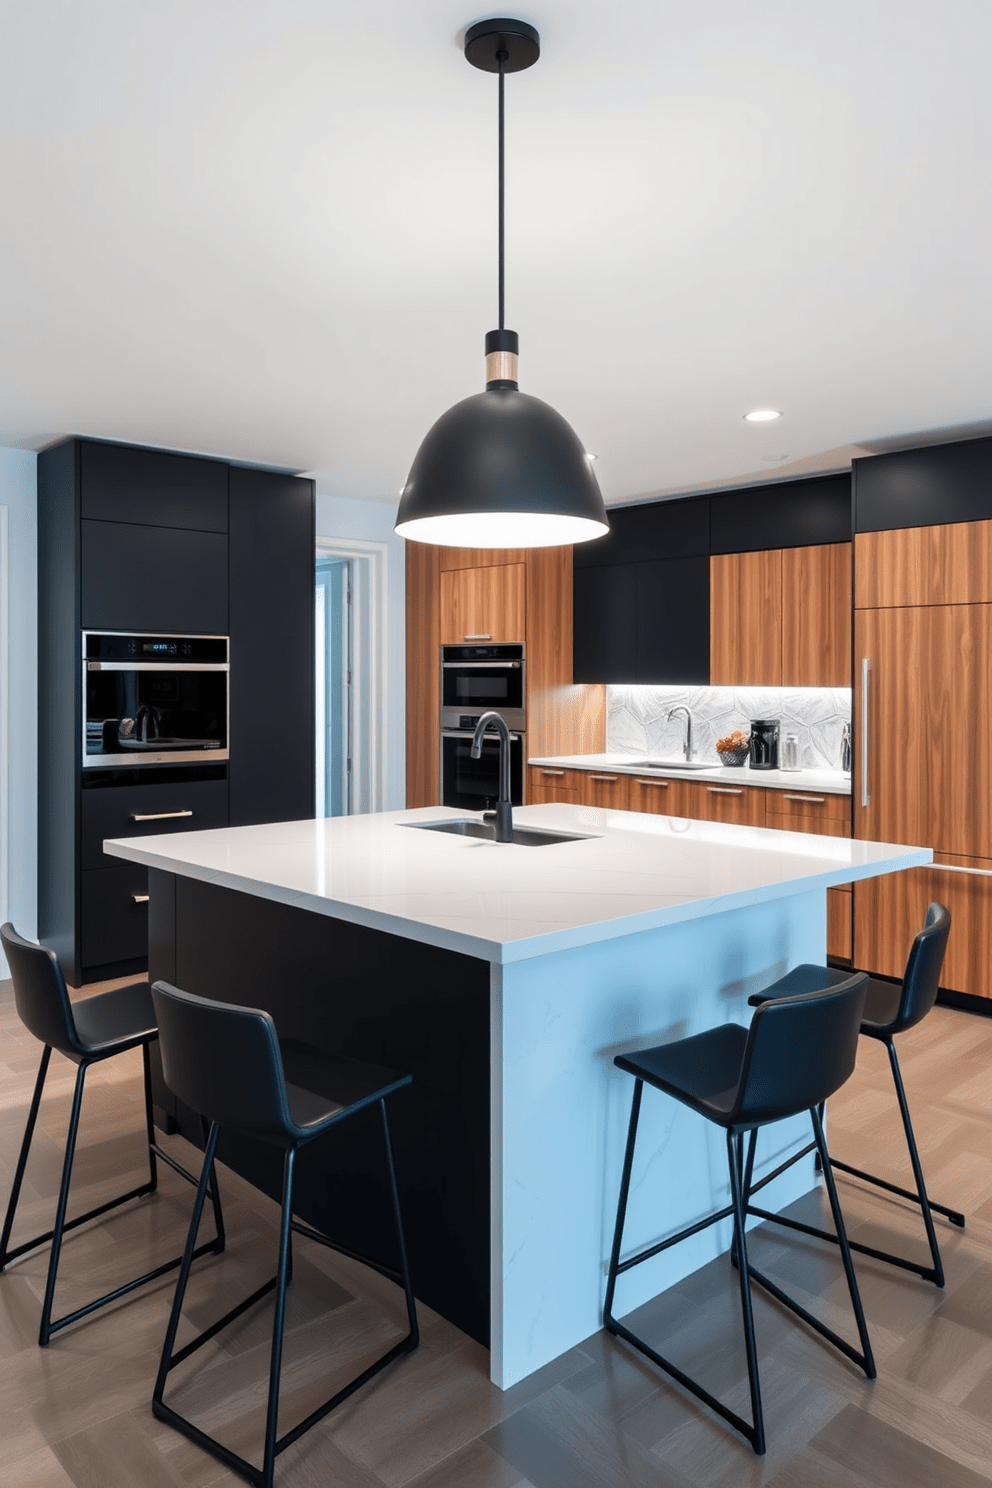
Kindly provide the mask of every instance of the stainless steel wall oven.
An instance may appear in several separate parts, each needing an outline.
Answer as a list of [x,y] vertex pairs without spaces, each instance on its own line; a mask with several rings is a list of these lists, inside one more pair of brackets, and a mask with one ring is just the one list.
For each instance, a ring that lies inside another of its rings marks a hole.
[[496,733],[487,734],[479,760],[472,760],[470,752],[473,734],[480,715],[491,708],[503,717],[510,732],[510,780],[512,805],[523,805],[526,755],[525,740],[525,657],[523,644],[469,644],[441,646],[440,695],[440,804],[477,811],[494,808],[499,792],[499,745]]
[[227,760],[229,756],[229,642],[227,637],[86,631],[82,633],[83,767],[139,766]]

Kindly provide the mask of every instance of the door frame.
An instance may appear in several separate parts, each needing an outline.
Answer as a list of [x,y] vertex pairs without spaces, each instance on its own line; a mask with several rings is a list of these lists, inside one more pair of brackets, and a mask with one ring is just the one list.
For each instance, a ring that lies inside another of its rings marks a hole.
[[[388,632],[387,579],[388,548],[385,543],[317,534],[315,556],[337,557],[352,560],[353,615],[368,614],[368,708],[356,707],[353,711],[353,760],[357,768],[352,775],[368,770],[368,811],[381,812],[386,796],[388,773],[388,695],[386,685],[386,665]],[[362,626],[358,622],[354,625],[353,686],[362,669]],[[368,739],[363,726],[363,714],[372,721]],[[358,778],[353,780],[353,801],[360,796]]]

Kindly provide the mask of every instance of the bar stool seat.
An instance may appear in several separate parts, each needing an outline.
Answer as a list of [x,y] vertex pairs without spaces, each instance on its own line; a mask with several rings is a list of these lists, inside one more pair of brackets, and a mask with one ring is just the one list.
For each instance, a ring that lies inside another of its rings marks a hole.
[[[154,1136],[148,1047],[159,1037],[148,982],[137,982],[71,1003],[58,960],[50,950],[20,936],[9,922],[0,927],[0,939],[11,971],[17,1012],[24,1026],[41,1041],[44,1047],[0,1238],[0,1272],[21,1255],[52,1241],[39,1333],[39,1344],[46,1347],[53,1333],[179,1266],[183,1257],[177,1256],[58,1319],[51,1318],[64,1234],[126,1203],[156,1191],[158,1158],[195,1186],[197,1179],[160,1147]],[[69,1221],[66,1216],[86,1072],[94,1064],[140,1046],[142,1050],[149,1180]],[[77,1072],[53,1229],[11,1247],[10,1238],[53,1048],[75,1064]],[[219,1194],[212,1174],[210,1187],[217,1237],[197,1249],[196,1256],[224,1250],[224,1229]]]
[[[831,1156],[831,1166],[920,1207],[932,1260],[930,1266],[851,1240],[851,1249],[917,1274],[943,1288],[944,1274],[932,1213],[940,1213],[959,1229],[965,1226],[964,1214],[930,1200],[927,1191],[894,1041],[897,1035],[917,1025],[934,1006],[951,923],[950,912],[941,903],[930,903],[923,927],[913,940],[902,983],[892,983],[869,977],[860,1034],[886,1044],[916,1189],[912,1191]],[[766,1001],[802,995],[813,985],[838,984],[850,974],[838,969],[805,963],[748,1000],[756,1008]],[[832,1240],[831,1234],[767,1213],[766,1219]],[[783,1168],[813,1150],[811,1146],[789,1159]]]
[[[861,1346],[860,1352],[814,1316],[749,1263],[745,1235],[746,1217],[756,1212],[750,1202],[754,1139],[759,1128],[809,1110],[817,1149],[825,1153],[818,1106],[846,1080],[854,1068],[859,1024],[862,1019],[867,978],[861,973],[834,987],[807,990],[803,995],[764,1003],[747,1028],[730,1023],[665,1045],[616,1056],[614,1063],[635,1079],[604,1309],[604,1327],[629,1343],[742,1433],[759,1456],[766,1450],[750,1289],[753,1280],[875,1378],[875,1366],[835,1185],[827,1164],[827,1188]],[[733,1216],[734,1226],[731,1258],[737,1266],[753,1419],[749,1423],[615,1317],[613,1308],[618,1276],[718,1221]],[[646,1082],[725,1130],[732,1204],[621,1262],[620,1257],[643,1089]],[[748,1162],[743,1161],[743,1134],[752,1133]]]
[[[161,981],[152,987],[166,1083],[190,1108],[202,1112],[210,1123],[201,1177],[153,1394],[152,1412],[258,1488],[272,1488],[276,1457],[392,1361],[418,1347],[419,1334],[392,1155],[385,1099],[413,1082],[410,1075],[329,1054],[296,1040],[279,1040],[272,1017],[267,1012],[199,997]],[[292,1277],[292,1236],[294,1232],[362,1262],[396,1282],[404,1291],[409,1332],[281,1438],[277,1432],[286,1291]],[[273,1144],[284,1152],[283,1187],[276,1275],[180,1349],[174,1348],[219,1133],[222,1128]],[[384,1183],[391,1197],[399,1265],[394,1268],[354,1252],[293,1217],[294,1170],[299,1151],[337,1125],[378,1105],[384,1144]],[[274,1289],[275,1299],[262,1465],[258,1468],[164,1403],[164,1392],[169,1372]]]

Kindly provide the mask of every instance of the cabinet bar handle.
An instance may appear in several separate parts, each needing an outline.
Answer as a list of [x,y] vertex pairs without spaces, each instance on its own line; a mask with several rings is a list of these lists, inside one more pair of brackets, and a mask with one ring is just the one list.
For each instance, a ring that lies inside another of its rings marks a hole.
[[543,776],[558,777],[564,777],[566,771],[562,770],[541,768],[540,772]]
[[491,640],[491,634],[477,634],[471,635],[467,634],[462,636],[464,641],[486,641]]
[[131,813],[130,818],[133,822],[151,821],[168,819],[187,818],[193,816],[193,811],[188,809],[153,813]]
[[591,781],[606,783],[614,783],[618,780],[618,775],[606,775],[590,774],[588,778]]
[[791,794],[793,793],[783,793],[785,800],[818,804],[823,804],[826,798],[822,796]]
[[861,701],[861,808],[867,808],[869,804],[868,764],[869,756],[869,688],[870,658],[862,658]]
[[149,903],[150,895],[146,893],[144,894],[133,894],[132,899],[135,904]]
[[742,788],[726,788],[722,787],[708,786],[707,789],[709,793],[739,796],[743,794]]
[[923,867],[939,871],[948,871],[977,876],[992,877],[992,870],[982,869],[961,865],[954,865],[934,862]]
[[671,783],[667,780],[659,779],[638,779],[633,782],[638,785],[658,787],[667,789]]

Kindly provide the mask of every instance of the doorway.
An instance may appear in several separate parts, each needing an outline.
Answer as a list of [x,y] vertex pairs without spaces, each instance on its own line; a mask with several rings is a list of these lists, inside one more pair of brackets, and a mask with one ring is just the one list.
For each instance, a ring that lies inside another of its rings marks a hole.
[[315,742],[316,814],[318,818],[381,811],[385,788],[384,703],[383,695],[385,627],[382,607],[385,595],[385,550],[382,544],[318,537],[315,578],[316,737]]

